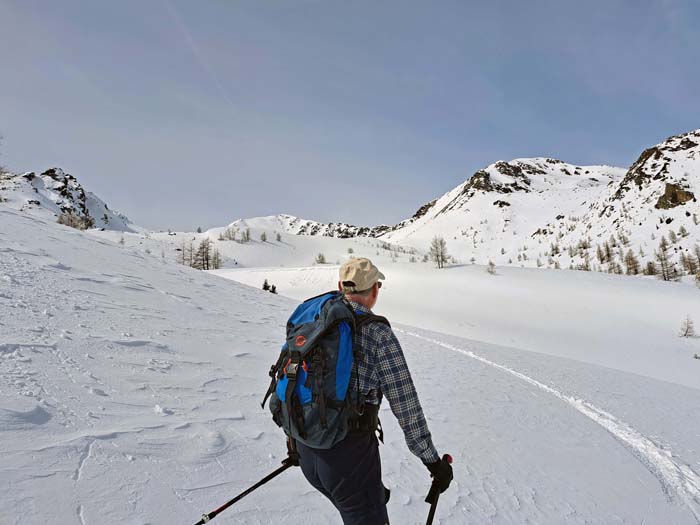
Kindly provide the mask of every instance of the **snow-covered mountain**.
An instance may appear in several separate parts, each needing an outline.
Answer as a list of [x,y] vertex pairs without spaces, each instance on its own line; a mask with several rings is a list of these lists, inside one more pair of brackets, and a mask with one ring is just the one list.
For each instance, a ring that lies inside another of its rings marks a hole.
[[624,176],[624,170],[606,166],[575,166],[555,159],[533,158],[494,163],[476,173],[463,184],[424,207],[422,215],[405,221],[381,238],[391,242],[427,248],[434,236],[442,236],[447,240],[449,252],[464,261],[472,259],[484,263],[491,259],[500,264],[517,263],[517,255],[537,243],[531,237],[551,220],[557,217],[577,215],[585,204],[596,199]]
[[75,177],[58,168],[53,168],[38,174],[31,172],[22,174],[0,173],[0,203],[21,211],[37,216],[58,219],[63,213],[69,213],[84,221],[85,226],[128,232],[138,229],[133,226],[127,217],[110,209],[106,203],[90,192],[86,192]]
[[700,190],[700,129],[672,137],[644,151],[638,160],[628,169],[606,166],[579,166],[548,158],[527,158],[496,162],[477,172],[461,185],[422,206],[413,216],[393,226],[360,227],[342,223],[322,223],[284,215],[239,220],[229,225],[235,229],[273,229],[296,235],[348,238],[359,237],[375,237],[392,244],[425,253],[432,238],[439,235],[447,240],[449,253],[461,260],[485,263],[490,260],[500,265],[595,269],[612,273],[642,271],[647,264],[655,261],[662,236],[668,241],[668,259],[680,269],[684,258],[700,259],[694,248],[700,241],[700,206],[696,196]]
[[322,223],[285,214],[279,214],[270,216],[239,219],[227,226],[237,231],[243,231],[248,228],[255,230],[277,230],[296,235],[332,237],[336,238],[377,237],[388,231],[391,227],[385,225],[373,227],[356,226],[345,223]]
[[[462,184],[422,206],[410,217],[394,225],[359,226],[343,223],[323,223],[283,214],[237,220],[226,227],[212,229],[204,234],[216,242],[228,231],[239,239],[249,229],[256,240],[265,235],[272,248],[279,234],[318,239],[365,240],[357,244],[338,243],[308,242],[309,253],[302,257],[298,250],[291,256],[289,243],[277,243],[282,250],[269,250],[266,260],[284,265],[307,261],[321,251],[337,260],[352,247],[390,249],[395,259],[400,253],[422,257],[434,236],[446,238],[449,253],[459,261],[531,267],[574,268],[620,273],[658,271],[659,244],[663,242],[666,255],[677,273],[695,273],[700,263],[700,207],[697,196],[700,186],[700,129],[672,137],[646,150],[629,169],[606,166],[579,166],[548,158],[527,158],[496,162],[478,171]],[[59,169],[52,169],[40,174],[0,174],[0,200],[18,210],[55,217],[68,210],[96,227],[118,231],[146,233],[91,193],[85,191],[75,178]],[[248,249],[228,243],[221,249],[230,261],[246,260]],[[162,236],[161,245],[181,244],[181,239]],[[261,261],[249,261],[257,266]]]
[[[520,238],[539,229],[549,217],[580,210],[583,203],[596,199],[625,176],[625,169],[606,166],[575,166],[558,160],[545,158],[523,158],[508,162],[499,161],[477,172],[461,185],[420,207],[411,217],[391,226],[387,225],[367,227],[341,223],[323,223],[284,214],[235,220],[228,226],[238,231],[268,229],[279,230],[295,235],[320,236],[341,238],[368,237],[380,238],[388,242],[409,244],[419,248],[426,248],[433,236],[470,237],[467,249],[455,248],[463,255],[483,251],[491,254],[491,244],[511,245],[513,236]],[[499,244],[493,234],[498,233],[489,225],[489,219],[503,226],[507,231],[507,235],[497,235],[505,240]],[[491,241],[480,249],[479,244],[483,245],[486,237]]]
[[685,265],[699,267],[700,253],[696,247],[700,242],[700,206],[697,196],[700,192],[700,130],[696,130],[672,137],[659,144],[644,151],[619,182],[611,187],[602,198],[588,204],[581,215],[562,217],[548,223],[537,240],[550,248],[549,258],[562,258],[576,266],[585,265],[587,257],[590,263],[605,271],[627,271],[630,263],[637,259],[641,265],[657,260],[655,254],[660,252],[660,244],[665,238],[669,259],[681,267],[685,258],[691,258]]

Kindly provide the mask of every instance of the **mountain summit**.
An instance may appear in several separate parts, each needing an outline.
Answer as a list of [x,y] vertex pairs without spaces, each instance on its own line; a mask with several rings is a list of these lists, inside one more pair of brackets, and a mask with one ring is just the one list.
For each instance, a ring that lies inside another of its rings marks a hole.
[[[635,273],[657,260],[660,250],[666,252],[671,263],[686,265],[688,258],[698,259],[695,246],[700,242],[700,208],[697,197],[700,191],[700,129],[671,137],[643,152],[629,169],[607,166],[580,166],[549,158],[525,158],[496,162],[476,172],[462,184],[420,207],[413,216],[393,226],[360,227],[342,223],[320,223],[286,215],[264,218],[264,222],[290,234],[346,238],[353,237],[374,237],[390,243],[425,252],[434,236],[446,238],[450,254],[463,261],[543,267],[591,269],[616,273]],[[239,220],[233,226],[258,224],[263,218]]]
[[134,227],[127,217],[110,209],[106,203],[93,194],[85,191],[83,187],[73,175],[66,173],[59,168],[51,168],[38,175],[32,172],[22,174],[0,173],[0,202],[21,211],[55,220],[64,214],[71,214],[82,220],[84,224],[90,227],[121,231],[134,231]]

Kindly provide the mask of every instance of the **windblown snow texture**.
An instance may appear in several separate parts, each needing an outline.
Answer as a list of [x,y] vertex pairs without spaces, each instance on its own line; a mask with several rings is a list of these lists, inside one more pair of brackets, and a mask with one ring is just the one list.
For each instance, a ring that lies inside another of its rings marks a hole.
[[[267,372],[284,337],[284,321],[297,302],[181,266],[129,238],[123,246],[108,232],[83,233],[0,205],[0,474],[5,484],[0,496],[3,520],[9,524],[70,523],[192,523],[279,466],[286,452],[281,434],[259,402],[268,382]],[[438,449],[454,456],[455,482],[440,500],[436,519],[444,523],[609,523],[611,516],[620,522],[698,524],[697,481],[700,389],[573,360],[402,326],[398,332]],[[336,523],[335,509],[293,469],[241,501],[217,519],[225,522],[275,523],[282,508],[291,523]],[[409,451],[388,406],[381,413],[387,439],[382,451],[385,482],[393,491],[389,511],[394,523],[422,523],[429,510],[423,500],[431,482],[425,468]],[[394,295],[404,302],[416,291],[388,273],[383,301]],[[639,279],[637,294],[655,296],[657,283]],[[580,285],[604,290],[610,277],[599,275]],[[482,270],[470,278],[491,285],[496,278]],[[300,280],[317,274],[324,267],[295,271]],[[424,310],[446,298],[423,295]],[[637,315],[652,317],[640,307]],[[511,328],[502,316],[503,331]],[[423,315],[423,326],[434,322]],[[514,291],[510,301],[522,301]]]

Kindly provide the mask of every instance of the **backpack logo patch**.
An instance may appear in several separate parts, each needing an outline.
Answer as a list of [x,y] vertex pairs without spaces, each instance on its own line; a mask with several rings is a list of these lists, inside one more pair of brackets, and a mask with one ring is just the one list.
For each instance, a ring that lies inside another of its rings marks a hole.
[[304,346],[306,344],[307,340],[306,336],[300,335],[295,338],[295,346],[300,347]]

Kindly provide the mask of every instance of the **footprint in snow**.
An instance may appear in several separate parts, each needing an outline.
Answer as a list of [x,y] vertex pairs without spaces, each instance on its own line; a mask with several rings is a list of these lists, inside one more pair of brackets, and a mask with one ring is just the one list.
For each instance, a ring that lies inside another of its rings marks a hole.
[[41,425],[47,423],[53,416],[43,408],[37,405],[33,409],[26,411],[16,411],[0,408],[0,425],[4,430],[21,429],[37,425]]
[[153,371],[158,371],[163,373],[171,369],[173,365],[170,361],[165,360],[153,359],[148,359],[146,369]]
[[161,407],[160,405],[156,404],[154,408],[155,413],[161,415],[170,415],[174,414],[174,411],[167,408]]
[[109,397],[109,395],[101,389],[92,387],[86,387],[89,391],[91,393],[95,395],[106,397]]
[[150,346],[159,349],[164,350],[169,348],[166,344],[160,343],[153,341],[148,340],[130,339],[120,339],[118,340],[112,340],[111,342],[118,345],[122,346],[131,347],[137,347]]
[[69,270],[72,268],[69,266],[65,265],[60,262],[56,262],[54,263],[46,265],[48,266],[46,267],[51,268],[59,270]]

